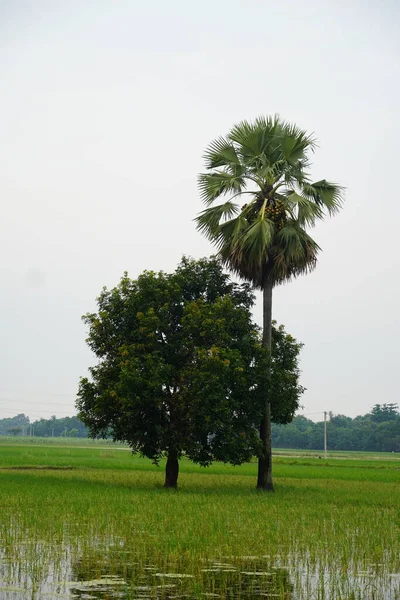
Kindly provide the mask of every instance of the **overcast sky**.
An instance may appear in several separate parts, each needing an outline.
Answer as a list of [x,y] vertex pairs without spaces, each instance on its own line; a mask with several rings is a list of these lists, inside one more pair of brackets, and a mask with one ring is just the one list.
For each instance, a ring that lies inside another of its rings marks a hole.
[[[318,420],[324,410],[350,415],[365,414],[374,403],[398,402],[400,270],[400,203],[397,187],[399,124],[400,4],[395,0],[356,1],[338,0],[215,0],[189,1],[87,0],[0,0],[0,135],[1,273],[0,418],[23,412],[32,418],[73,415],[78,380],[95,361],[85,343],[86,331],[80,315],[95,308],[95,299],[103,286],[114,287],[125,269],[134,278],[144,269],[172,271],[183,253],[197,257],[211,254],[214,248],[196,232],[193,218],[202,208],[195,183],[206,145],[238,121],[275,113],[316,135],[320,145],[314,157],[313,178],[328,178],[347,187],[346,204],[340,215],[319,225],[313,235],[323,249],[316,272],[275,290],[273,316],[305,344],[302,354],[303,412]],[[261,321],[261,307],[258,301],[254,318]]]

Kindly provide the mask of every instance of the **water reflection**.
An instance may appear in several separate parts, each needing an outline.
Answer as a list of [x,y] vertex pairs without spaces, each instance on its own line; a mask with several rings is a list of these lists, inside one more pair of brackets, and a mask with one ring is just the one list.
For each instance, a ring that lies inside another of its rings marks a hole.
[[55,542],[49,543],[20,539],[18,544],[7,545],[0,549],[0,600],[146,600],[209,599],[247,600],[259,598],[283,600],[336,600],[340,598],[387,600],[400,599],[400,573],[391,571],[383,564],[364,564],[361,570],[360,565],[348,563],[344,571],[339,564],[323,562],[323,557],[312,557],[306,553],[285,554],[280,557],[259,557],[253,556],[231,557],[195,562],[182,558],[175,562],[167,562],[160,556],[154,562],[127,550],[123,540],[106,543],[102,540],[76,540],[75,546],[68,546]]
[[191,573],[180,564],[178,569],[170,563],[167,569],[160,570],[154,565],[115,561],[115,557],[109,556],[105,563],[104,556],[90,556],[85,556],[73,562],[71,571],[74,582],[70,589],[72,597],[87,600],[91,598],[101,600],[119,598],[123,600],[134,599],[147,600],[172,600],[180,598],[226,598],[248,600],[260,597],[290,600],[292,596],[293,586],[290,581],[288,570],[271,566],[269,560],[260,558],[256,560],[233,558],[229,562],[211,561],[202,564],[196,574]]

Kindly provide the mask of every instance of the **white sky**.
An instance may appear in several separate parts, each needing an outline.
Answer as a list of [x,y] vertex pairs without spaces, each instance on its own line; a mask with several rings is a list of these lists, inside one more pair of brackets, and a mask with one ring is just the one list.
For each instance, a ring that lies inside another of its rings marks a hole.
[[[397,375],[400,331],[399,234],[400,203],[396,186],[399,131],[400,4],[395,0],[357,1],[331,0],[217,0],[187,1],[84,0],[0,0],[0,130],[1,274],[0,419],[23,411],[32,418],[73,415],[78,379],[94,361],[84,341],[86,333],[79,316],[95,308],[95,299],[103,285],[114,287],[125,269],[134,278],[145,268],[172,271],[183,253],[197,257],[212,254],[212,246],[197,233],[192,219],[202,208],[195,183],[206,145],[238,121],[276,113],[315,134],[320,143],[314,162],[314,179],[328,178],[347,187],[347,202],[340,216],[320,224],[313,234],[324,250],[315,273],[275,290],[273,316],[305,345],[302,355],[304,414],[327,410],[352,416],[367,412],[373,404],[399,401]],[[254,314],[261,321],[260,304]]]

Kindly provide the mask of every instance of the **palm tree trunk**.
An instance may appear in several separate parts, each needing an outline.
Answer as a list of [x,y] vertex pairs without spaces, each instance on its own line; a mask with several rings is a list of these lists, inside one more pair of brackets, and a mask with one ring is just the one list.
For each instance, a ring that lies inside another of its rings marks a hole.
[[[262,454],[259,458],[258,465],[258,471],[257,488],[267,491],[273,491],[272,468],[272,451],[271,428],[271,411],[270,398],[266,395],[265,399],[264,412],[260,428],[260,436],[262,443]],[[273,285],[271,280],[267,279],[264,284],[263,293],[263,333],[262,344],[271,352],[272,318],[272,295]]]
[[177,484],[179,471],[179,465],[178,456],[176,451],[170,449],[168,453],[167,461],[166,465],[165,478],[164,488],[177,488]]

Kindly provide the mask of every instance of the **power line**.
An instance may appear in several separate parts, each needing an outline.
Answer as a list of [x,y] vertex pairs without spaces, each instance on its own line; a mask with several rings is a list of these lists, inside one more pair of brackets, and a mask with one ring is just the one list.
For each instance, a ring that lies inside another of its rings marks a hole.
[[[13,416],[17,416],[20,414],[25,414],[25,412],[29,412],[29,413],[31,417],[44,418],[43,416],[43,412],[41,413],[36,412],[36,410],[33,414],[29,409],[18,410],[18,409],[13,410],[9,409],[4,409],[0,408],[0,414],[3,413],[7,413]],[[61,411],[64,412],[68,412],[68,414],[64,414],[60,416],[64,417],[70,416],[70,415],[73,410],[72,407],[70,411]],[[50,408],[48,409],[44,409],[44,411],[49,413],[54,409]]]
[[72,395],[76,395],[76,390],[72,392],[65,393],[67,392],[60,393],[59,390],[55,391],[47,389],[22,390],[14,387],[10,388],[11,387],[6,387],[0,386],[0,393],[4,393],[7,394],[11,393],[24,394],[35,395],[50,394],[54,396],[61,397],[66,397]]
[[[39,401],[36,399],[30,399],[25,400],[18,398],[8,398],[0,397],[0,403],[11,404],[16,404],[14,403],[23,404],[36,403]],[[70,404],[75,402],[76,396],[72,397],[71,398],[71,402],[55,402],[51,399],[51,404],[55,406],[70,406]],[[41,401],[46,402],[45,398]]]

